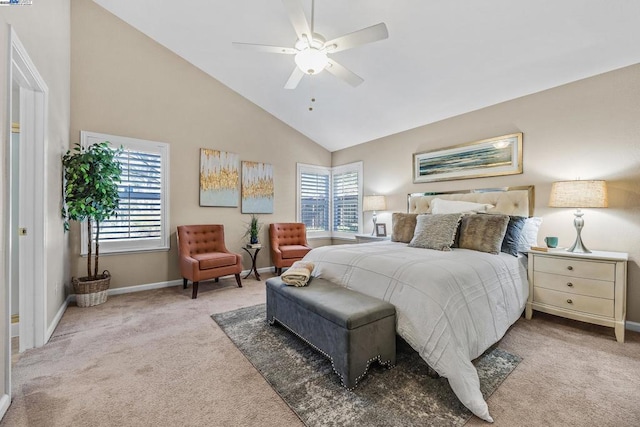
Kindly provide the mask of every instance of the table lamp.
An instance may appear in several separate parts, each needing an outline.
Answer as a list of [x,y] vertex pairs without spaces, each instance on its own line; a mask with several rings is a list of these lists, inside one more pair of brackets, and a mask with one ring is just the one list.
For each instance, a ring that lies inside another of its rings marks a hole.
[[576,208],[574,223],[577,233],[576,242],[566,251],[580,253],[592,253],[584,245],[581,238],[581,231],[584,225],[583,214],[580,208],[603,208],[608,206],[608,199],[606,182],[602,180],[576,180],[574,181],[559,181],[552,184],[551,192],[549,202],[549,207],[572,208]]
[[376,228],[377,220],[376,211],[386,210],[386,200],[385,196],[381,195],[372,195],[368,196],[363,196],[363,211],[367,212],[369,211],[373,211],[373,230],[371,236],[376,235]]

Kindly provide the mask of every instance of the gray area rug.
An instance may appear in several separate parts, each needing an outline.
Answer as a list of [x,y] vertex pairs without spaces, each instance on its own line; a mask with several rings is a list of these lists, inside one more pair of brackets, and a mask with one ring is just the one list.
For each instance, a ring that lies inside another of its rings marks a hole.
[[[406,342],[398,338],[396,368],[386,369],[374,362],[368,373],[355,390],[349,391],[341,386],[337,375],[333,372],[330,361],[301,340],[278,324],[271,326],[266,322],[265,305],[262,304],[212,316],[234,343],[307,426],[458,426],[464,424],[473,414],[459,402],[445,378],[433,379],[427,375],[428,366]],[[487,399],[522,359],[498,348],[492,347],[474,362],[479,374],[483,396]]]

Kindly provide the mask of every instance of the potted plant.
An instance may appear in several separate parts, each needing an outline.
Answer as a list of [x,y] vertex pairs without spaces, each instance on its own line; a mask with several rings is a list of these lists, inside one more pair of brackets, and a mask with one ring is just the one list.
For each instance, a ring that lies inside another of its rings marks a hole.
[[[86,221],[88,238],[87,257],[87,276],[72,279],[78,306],[83,307],[97,305],[105,302],[110,281],[110,273],[106,270],[99,274],[100,222],[105,220],[114,215],[119,204],[118,186],[121,174],[121,167],[117,157],[123,149],[113,150],[107,141],[84,147],[77,143],[73,150],[68,150],[62,159],[64,178],[64,205],[62,211],[64,220],[65,230],[69,230],[69,220],[80,221]],[[92,258],[92,250],[94,246],[93,230],[95,224],[95,253]]]
[[250,220],[247,226],[247,229],[243,237],[249,236],[251,245],[257,245],[259,241],[258,236],[261,229],[262,225],[258,220],[258,216],[252,213]]

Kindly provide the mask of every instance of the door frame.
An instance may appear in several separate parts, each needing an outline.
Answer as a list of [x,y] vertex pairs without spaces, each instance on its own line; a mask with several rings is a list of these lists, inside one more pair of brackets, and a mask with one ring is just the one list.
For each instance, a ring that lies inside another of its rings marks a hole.
[[[20,192],[24,189],[23,184],[29,184],[30,198],[23,193],[21,199],[25,199],[25,211],[20,210],[19,221],[23,223],[23,216],[32,229],[27,231],[30,238],[25,240],[26,245],[25,252],[32,256],[30,263],[21,263],[20,270],[28,268],[31,281],[20,280],[20,350],[43,346],[46,341],[47,321],[46,292],[47,288],[46,221],[45,210],[47,205],[45,173],[46,168],[48,87],[40,75],[16,33],[10,25],[9,73],[8,78],[8,116],[12,115],[12,87],[15,82],[20,88],[20,113],[21,143],[29,146],[29,158],[20,159],[20,165],[31,178],[28,183],[19,183]],[[13,257],[18,256],[18,249],[12,245],[13,238],[19,231],[12,229],[12,207],[16,200],[12,186],[12,172],[17,165],[11,163],[11,144],[8,146],[8,173],[9,179],[7,185],[8,202],[7,217],[4,225],[7,238],[7,256],[5,274],[6,292],[5,305],[8,330],[6,334],[5,375],[5,391],[11,396],[11,338],[10,329],[11,307],[11,270]],[[20,176],[26,176],[21,170]],[[19,276],[25,276],[21,270]],[[11,130],[9,126],[8,139]]]

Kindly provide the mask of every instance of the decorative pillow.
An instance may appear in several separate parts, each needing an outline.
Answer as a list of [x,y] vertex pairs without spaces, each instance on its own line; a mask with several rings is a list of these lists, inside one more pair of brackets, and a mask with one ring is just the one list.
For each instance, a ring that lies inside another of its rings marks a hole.
[[526,219],[526,217],[518,216],[510,216],[509,222],[507,228],[502,244],[501,250],[502,252],[516,256],[518,255],[518,245]]
[[416,224],[415,233],[409,245],[411,247],[450,251],[452,246],[458,225],[462,214],[434,214],[428,215],[418,215]]
[[391,241],[405,243],[409,243],[413,238],[416,226],[416,218],[418,214],[410,213],[400,213],[396,212],[392,214],[392,230]]
[[538,217],[528,217],[525,221],[520,238],[518,244],[517,248],[518,252],[526,252],[530,250],[531,246],[537,246],[538,234],[539,228],[542,222],[542,218]]
[[500,215],[482,214],[480,215],[467,215],[462,218],[460,229],[460,234],[459,247],[494,254],[499,254],[509,221],[509,215]]
[[437,198],[432,200],[430,205],[432,214],[470,213],[486,212],[486,210],[495,206],[487,204],[463,201],[448,200]]

